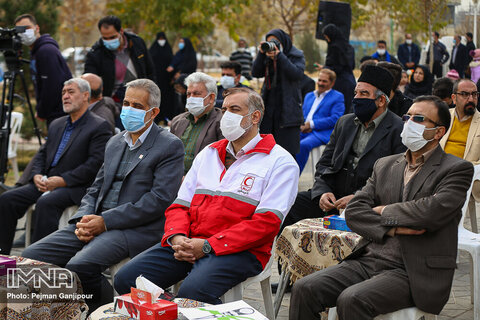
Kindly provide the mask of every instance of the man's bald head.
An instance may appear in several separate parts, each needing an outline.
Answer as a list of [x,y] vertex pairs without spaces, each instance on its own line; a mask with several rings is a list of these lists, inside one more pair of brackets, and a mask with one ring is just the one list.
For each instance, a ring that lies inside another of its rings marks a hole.
[[93,103],[101,99],[102,99],[103,83],[102,79],[97,75],[92,73],[86,73],[81,76],[81,78],[89,82],[91,89],[91,96],[90,103]]

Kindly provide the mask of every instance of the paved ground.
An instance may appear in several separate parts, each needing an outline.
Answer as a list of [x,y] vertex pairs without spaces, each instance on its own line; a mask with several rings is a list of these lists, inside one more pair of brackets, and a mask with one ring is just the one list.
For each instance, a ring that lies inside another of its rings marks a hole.
[[[458,267],[455,273],[453,286],[449,301],[438,318],[438,320],[456,319],[461,320],[469,320],[473,319],[473,307],[470,296],[470,280],[469,273],[471,259],[468,253],[460,252]],[[265,315],[265,311],[260,286],[259,284],[252,284],[244,291],[244,300]],[[300,179],[299,191],[307,190],[312,186],[313,182],[311,165],[308,163]],[[288,320],[288,311],[290,300],[290,293],[286,293],[284,297],[277,319],[284,320]],[[277,268],[274,266],[271,282],[278,282],[279,277]],[[12,249],[12,255],[20,255],[22,250],[20,249]],[[466,227],[470,228],[469,223],[469,219],[466,219]],[[19,226],[23,224],[23,220],[19,220]],[[476,220],[480,219],[478,214]],[[480,208],[476,210],[480,213]],[[478,224],[480,227],[480,220]]]

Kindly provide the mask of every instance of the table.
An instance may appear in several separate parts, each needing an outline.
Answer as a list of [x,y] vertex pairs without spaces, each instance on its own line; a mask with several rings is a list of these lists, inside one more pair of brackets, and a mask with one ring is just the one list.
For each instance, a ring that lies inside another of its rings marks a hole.
[[[66,269],[42,262],[26,258],[14,256],[1,256],[10,258],[16,261],[17,274],[21,274],[23,276],[16,278],[10,272],[10,276],[4,275],[0,277],[0,319],[22,320],[39,319],[84,319],[88,310],[80,281],[76,274]],[[18,279],[18,282],[12,281],[12,279]],[[54,288],[55,285],[60,288]]]
[[285,228],[277,239],[275,251],[277,257],[282,268],[279,284],[274,302],[275,316],[277,315],[280,307],[288,280],[293,284],[297,280],[315,272],[339,263],[350,254],[361,238],[358,234],[351,232],[328,229],[323,228],[323,218],[316,218],[312,219],[305,219]]

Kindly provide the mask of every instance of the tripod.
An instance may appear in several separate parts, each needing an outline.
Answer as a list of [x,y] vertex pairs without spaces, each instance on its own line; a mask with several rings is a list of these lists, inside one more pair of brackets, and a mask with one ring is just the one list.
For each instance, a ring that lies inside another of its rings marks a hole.
[[38,127],[30,100],[23,71],[20,67],[20,62],[28,63],[28,61],[20,58],[12,59],[5,54],[5,59],[7,63],[7,68],[10,70],[4,73],[4,83],[2,93],[2,99],[0,103],[0,189],[6,190],[9,188],[4,184],[5,180],[5,174],[7,173],[8,151],[9,139],[11,127],[11,113],[13,110],[13,103],[16,77],[19,76],[21,80],[25,97],[33,122],[35,135],[37,136],[40,146],[42,145],[41,140],[41,133]]

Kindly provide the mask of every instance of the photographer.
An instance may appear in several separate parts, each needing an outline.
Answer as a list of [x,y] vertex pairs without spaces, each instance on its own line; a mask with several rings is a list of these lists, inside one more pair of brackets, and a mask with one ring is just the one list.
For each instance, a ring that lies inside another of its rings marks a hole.
[[20,34],[22,43],[30,48],[31,54],[30,71],[35,88],[36,98],[37,103],[36,108],[36,118],[47,122],[47,127],[55,119],[64,115],[61,98],[61,93],[64,82],[72,77],[71,73],[66,63],[59,50],[58,43],[48,34],[40,35],[40,29],[36,21],[35,17],[29,14],[25,14],[18,16],[15,20],[15,26],[27,26],[26,32]]
[[272,133],[276,142],[294,156],[299,152],[300,140],[300,126],[303,122],[300,83],[304,73],[305,63],[303,52],[292,45],[291,37],[280,29],[274,29],[266,34],[266,40],[261,43],[259,48],[259,52],[253,63],[252,70],[252,76],[259,78],[265,77],[262,89],[262,96],[265,106],[265,115],[260,127],[260,133]]

